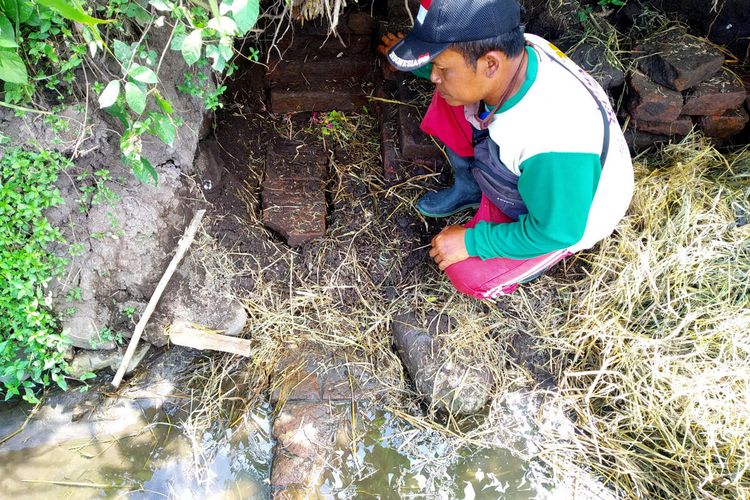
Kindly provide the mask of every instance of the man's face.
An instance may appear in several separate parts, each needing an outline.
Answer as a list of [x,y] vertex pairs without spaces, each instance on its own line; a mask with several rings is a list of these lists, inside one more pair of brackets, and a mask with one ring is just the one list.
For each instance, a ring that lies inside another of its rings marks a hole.
[[430,77],[431,82],[435,84],[437,92],[445,99],[448,104],[454,106],[471,104],[482,100],[487,92],[486,63],[485,58],[480,58],[475,69],[467,63],[463,56],[455,50],[448,48],[433,60],[433,65]]

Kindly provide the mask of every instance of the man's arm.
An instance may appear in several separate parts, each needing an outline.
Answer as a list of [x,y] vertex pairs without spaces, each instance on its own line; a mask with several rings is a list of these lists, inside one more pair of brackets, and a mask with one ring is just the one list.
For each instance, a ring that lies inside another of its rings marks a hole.
[[519,193],[530,213],[521,216],[517,222],[498,224],[480,222],[473,228],[467,229],[464,237],[468,255],[486,259],[500,257],[519,259],[531,258],[568,247],[580,241],[585,229],[594,195],[597,188],[601,172],[600,157],[592,153],[541,153],[521,163],[518,185]]

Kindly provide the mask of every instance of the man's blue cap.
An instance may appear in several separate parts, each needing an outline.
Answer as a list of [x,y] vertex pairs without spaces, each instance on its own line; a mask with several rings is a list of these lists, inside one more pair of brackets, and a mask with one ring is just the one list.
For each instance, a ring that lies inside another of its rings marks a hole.
[[520,6],[518,0],[487,0],[473,1],[451,0],[421,0],[420,6],[412,31],[389,51],[388,60],[393,66],[402,71],[411,71],[430,62],[453,43],[483,40],[497,37],[513,30],[520,25]]

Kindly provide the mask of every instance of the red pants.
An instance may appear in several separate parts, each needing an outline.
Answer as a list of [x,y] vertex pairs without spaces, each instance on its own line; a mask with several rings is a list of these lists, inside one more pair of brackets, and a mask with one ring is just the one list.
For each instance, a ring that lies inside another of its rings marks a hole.
[[[444,270],[446,275],[460,292],[482,299],[492,298],[512,293],[520,283],[536,277],[558,262],[571,254],[566,250],[559,250],[533,258],[520,260],[505,258],[495,258],[483,260],[478,257],[470,257],[463,261],[453,264]],[[483,195],[479,209],[471,221],[465,224],[466,228],[471,228],[481,221],[485,221],[493,223],[507,223],[513,221],[507,215],[502,212]]]
[[[477,257],[471,257],[446,268],[445,273],[457,289],[463,293],[482,299],[491,298],[512,293],[517,287],[519,283],[534,278],[570,254],[567,250],[560,250],[530,259],[517,260],[508,258],[496,258],[484,260]],[[471,126],[465,118],[462,106],[450,106],[436,91],[421,126],[422,130],[440,140],[460,156],[473,156],[473,149],[471,139]],[[477,214],[464,227],[471,228],[481,221],[496,223],[513,222],[483,195]]]

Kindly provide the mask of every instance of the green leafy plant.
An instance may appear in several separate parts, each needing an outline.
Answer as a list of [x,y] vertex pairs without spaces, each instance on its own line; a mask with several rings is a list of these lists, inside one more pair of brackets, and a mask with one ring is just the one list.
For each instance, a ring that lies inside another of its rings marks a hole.
[[33,390],[37,384],[46,385],[53,381],[63,389],[68,388],[64,376],[67,366],[63,358],[66,347],[66,341],[49,309],[44,294],[44,288],[53,277],[62,273],[66,262],[48,251],[49,244],[63,241],[59,230],[51,226],[43,214],[44,210],[61,203],[62,199],[54,185],[58,172],[71,163],[59,154],[45,151],[31,152],[16,148],[7,148],[0,160],[0,374],[5,400],[20,394],[26,401],[37,402]]
[[[70,83],[74,76],[73,70],[82,63],[85,46],[75,42],[74,36],[66,20],[78,23],[88,32],[90,38],[97,33],[93,27],[110,21],[98,19],[86,14],[80,6],[72,0],[0,0],[0,80],[5,82],[5,102],[25,102],[31,99],[36,84],[41,83],[48,89],[55,89],[63,82]],[[29,68],[36,68],[41,71],[33,76],[34,83],[30,82]]]
[[[147,133],[157,137],[164,143],[171,146],[175,140],[177,127],[181,124],[173,116],[173,106],[158,90],[160,57],[148,57],[149,50],[144,50],[144,41],[130,43],[116,39],[111,42],[112,51],[120,66],[122,76],[97,87],[99,94],[99,106],[118,118],[125,129],[120,141],[120,147],[124,161],[142,181],[157,180],[156,170],[142,154],[142,136]],[[190,66],[204,66],[210,62],[212,70],[221,73],[231,67],[230,61],[234,58],[234,37],[245,35],[255,24],[259,14],[259,0],[209,0],[206,11],[202,4],[185,4],[168,0],[149,0],[149,5],[160,14],[168,17],[172,24],[169,49],[180,52],[185,62]],[[219,97],[227,87],[221,86],[215,91],[207,90],[207,76],[199,72],[197,76],[188,76],[180,89],[190,94],[202,96],[208,109],[220,108]]]

